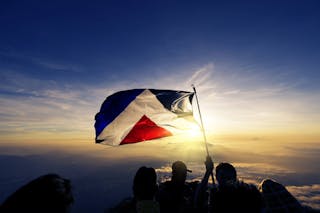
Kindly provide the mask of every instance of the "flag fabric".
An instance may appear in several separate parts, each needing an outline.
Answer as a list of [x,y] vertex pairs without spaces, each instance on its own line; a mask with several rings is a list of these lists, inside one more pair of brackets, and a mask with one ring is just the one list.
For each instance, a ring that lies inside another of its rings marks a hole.
[[132,89],[118,92],[108,96],[101,106],[100,112],[97,113],[95,117],[96,143],[106,144],[115,146],[120,145],[140,142],[173,135],[184,132],[195,126],[195,121],[193,117],[192,106],[193,92],[169,90],[147,89]]

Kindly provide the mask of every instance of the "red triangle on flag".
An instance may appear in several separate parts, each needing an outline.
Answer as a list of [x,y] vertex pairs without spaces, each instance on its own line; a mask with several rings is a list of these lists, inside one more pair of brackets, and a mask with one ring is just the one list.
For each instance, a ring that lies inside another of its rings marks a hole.
[[145,115],[144,114],[141,118],[135,125],[127,135],[121,142],[120,145],[134,143],[140,142],[142,141],[154,139],[169,136],[173,135],[172,134],[172,133],[165,129],[156,125],[156,124]]

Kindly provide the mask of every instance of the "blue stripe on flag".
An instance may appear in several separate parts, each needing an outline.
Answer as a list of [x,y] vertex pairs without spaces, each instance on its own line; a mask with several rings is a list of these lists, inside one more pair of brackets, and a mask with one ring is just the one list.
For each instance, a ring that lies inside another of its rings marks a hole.
[[162,105],[170,111],[172,111],[171,107],[174,101],[175,101],[184,96],[190,95],[189,96],[189,102],[192,103],[193,94],[192,92],[182,91],[169,90],[165,90],[149,89],[157,98],[162,104]]
[[96,114],[95,118],[96,122],[95,121],[96,138],[102,132],[104,128],[108,125],[126,108],[138,95],[142,93],[145,89],[132,89],[134,90],[129,90],[117,92],[106,98],[101,107],[100,112]]

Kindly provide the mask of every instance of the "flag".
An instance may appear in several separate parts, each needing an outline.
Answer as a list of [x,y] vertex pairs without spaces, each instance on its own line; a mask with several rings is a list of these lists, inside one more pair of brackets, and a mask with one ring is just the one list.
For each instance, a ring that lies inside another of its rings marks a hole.
[[100,110],[95,117],[96,143],[101,143],[115,146],[120,145],[140,142],[173,135],[184,132],[195,126],[195,121],[193,117],[192,106],[193,92],[169,90],[147,89],[131,89],[133,90],[128,90],[117,92],[107,97],[103,103]]

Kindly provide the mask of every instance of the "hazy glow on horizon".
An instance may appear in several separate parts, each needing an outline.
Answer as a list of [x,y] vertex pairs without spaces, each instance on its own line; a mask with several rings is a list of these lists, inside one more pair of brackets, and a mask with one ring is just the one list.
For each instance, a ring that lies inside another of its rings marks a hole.
[[[217,72],[212,63],[192,72],[194,73],[191,77],[172,83],[160,79],[156,82],[149,85],[143,82],[134,84],[129,87],[123,87],[124,83],[112,87],[100,88],[60,88],[41,90],[34,90],[29,82],[37,81],[20,75],[20,81],[25,82],[22,94],[27,94],[20,97],[1,96],[1,103],[2,117],[0,127],[2,134],[1,141],[10,140],[41,140],[48,141],[56,139],[78,140],[94,138],[94,116],[98,111],[104,99],[113,92],[126,89],[143,87],[156,88],[164,88],[192,90],[188,86],[193,82],[197,87],[200,106],[205,128],[208,135],[218,137],[233,138],[233,140],[244,137],[253,138],[273,137],[288,141],[297,139],[316,142],[320,140],[320,112],[313,103],[320,103],[320,94],[295,92],[285,87],[262,88],[253,90],[246,88],[236,90],[218,82],[214,76]],[[194,117],[199,121],[198,111],[194,101]]]

